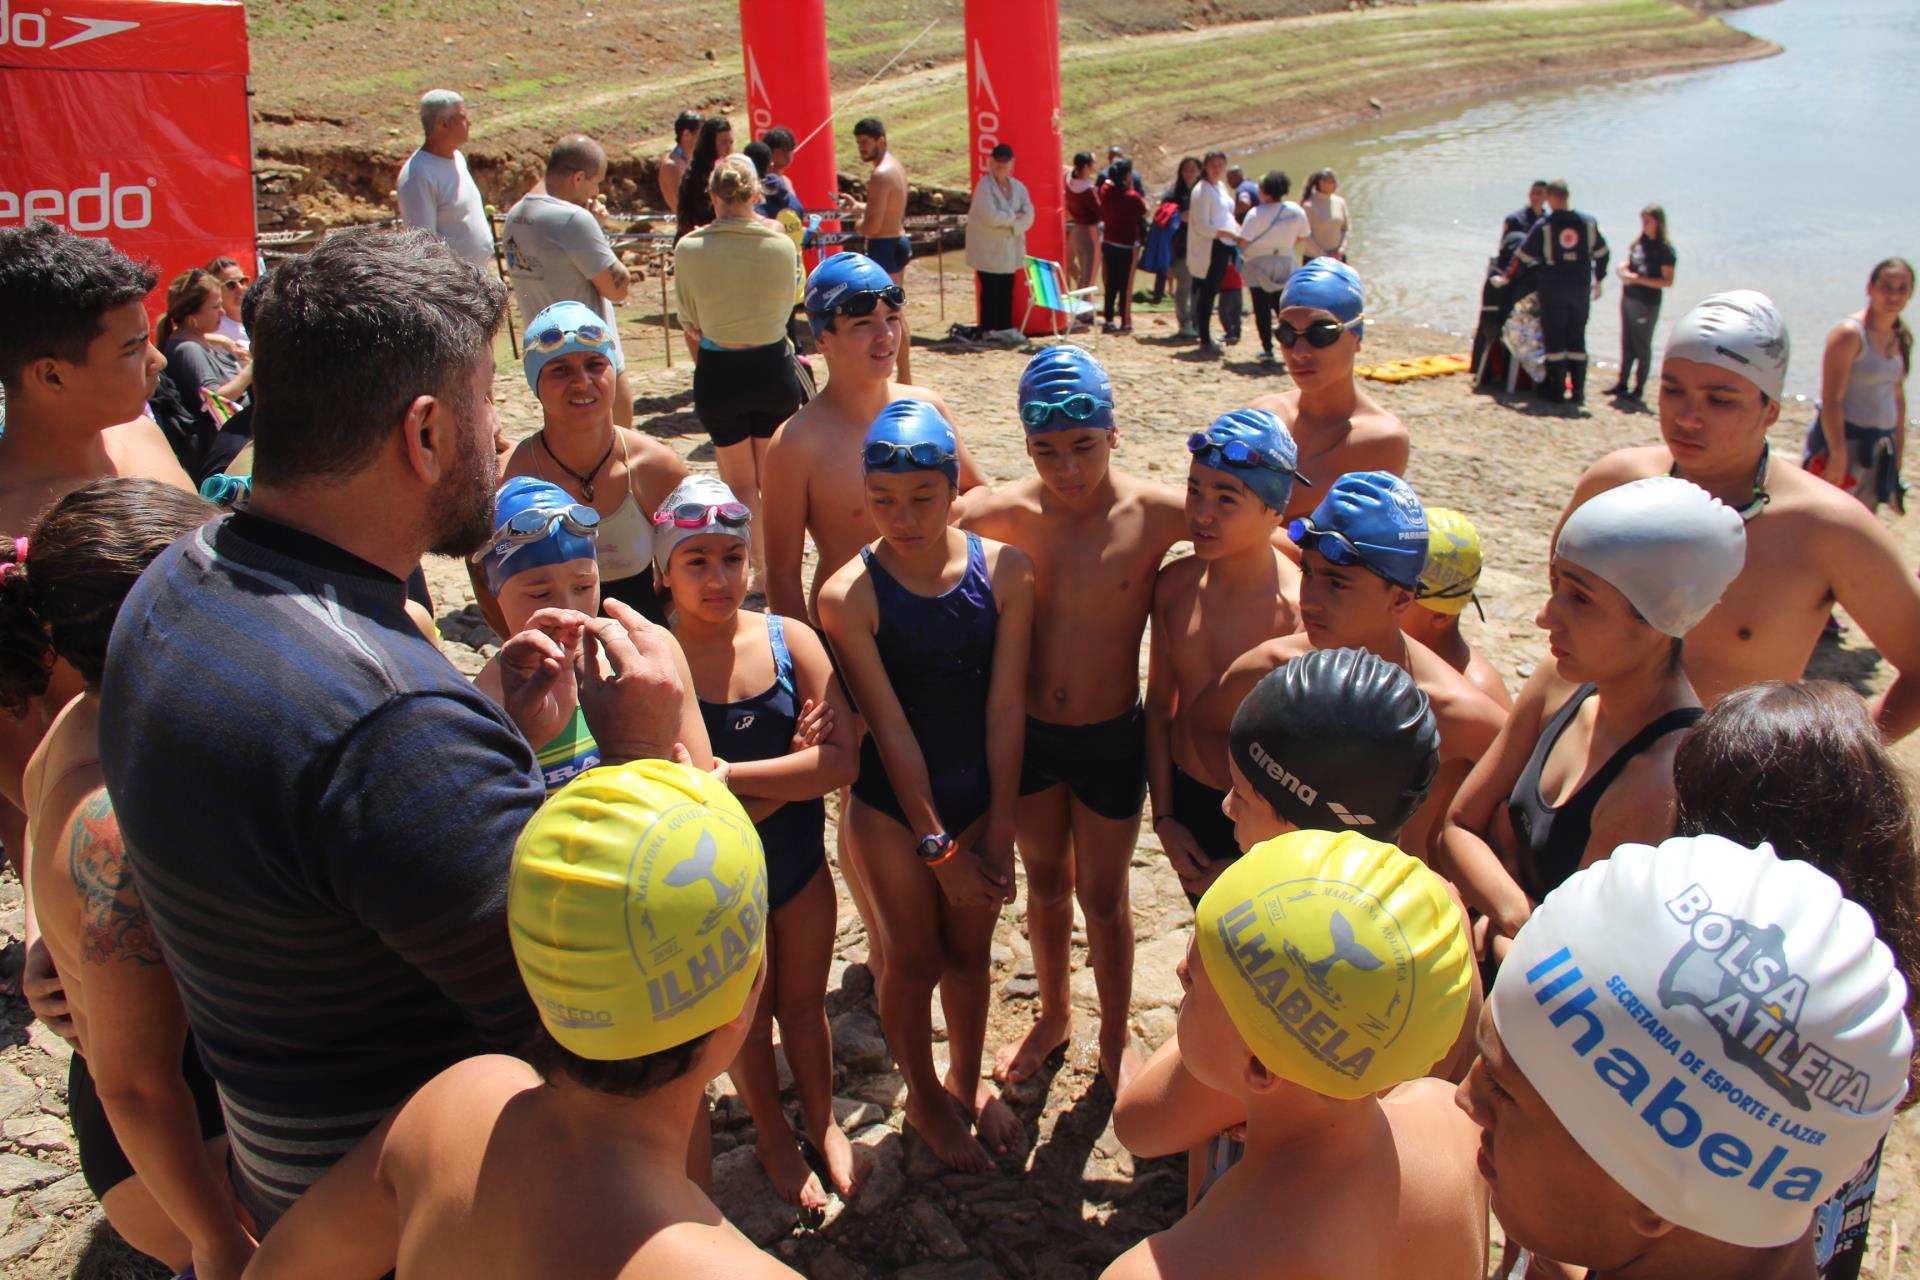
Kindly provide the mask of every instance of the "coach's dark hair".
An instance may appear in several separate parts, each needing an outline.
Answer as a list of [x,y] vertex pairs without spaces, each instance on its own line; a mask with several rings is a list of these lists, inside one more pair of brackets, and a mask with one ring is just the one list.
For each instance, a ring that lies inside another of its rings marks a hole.
[[37,219],[24,227],[0,230],[0,384],[17,386],[23,370],[30,361],[50,356],[75,364],[84,362],[89,344],[102,332],[101,316],[107,311],[144,298],[154,287],[157,277],[148,265],[137,263],[101,239],[76,236],[54,224]]
[[536,1031],[527,1056],[531,1065],[548,1083],[561,1077],[580,1087],[600,1093],[629,1098],[640,1098],[684,1076],[692,1068],[696,1055],[712,1033],[705,1033],[673,1047],[632,1059],[600,1060],[585,1058],[563,1047],[542,1024]]
[[255,481],[268,484],[297,484],[344,478],[366,465],[421,394],[442,397],[468,412],[472,395],[466,380],[501,325],[506,299],[504,286],[454,254],[440,238],[425,230],[395,231],[362,228],[336,232],[309,254],[288,259],[266,277],[249,326],[253,357]]
[[30,699],[44,693],[55,657],[70,663],[92,689],[100,686],[111,631],[117,612],[143,571],[173,542],[219,513],[198,495],[158,481],[130,477],[94,481],[68,493],[46,509],[25,536],[26,554],[22,559],[14,535],[0,539],[0,708],[15,716],[23,715]]

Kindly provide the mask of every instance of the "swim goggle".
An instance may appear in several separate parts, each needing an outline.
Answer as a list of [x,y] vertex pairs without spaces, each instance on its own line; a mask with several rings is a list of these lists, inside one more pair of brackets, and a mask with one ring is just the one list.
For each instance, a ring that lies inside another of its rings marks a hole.
[[907,294],[901,285],[890,285],[882,289],[858,291],[843,296],[824,309],[823,314],[834,316],[862,317],[873,313],[881,301],[885,302],[897,309],[904,306]]
[[612,349],[613,341],[610,333],[604,326],[588,323],[570,329],[557,326],[527,335],[526,349],[532,353],[546,353],[556,351],[567,345],[569,338],[574,339],[579,345],[602,350]]
[[751,518],[750,509],[744,504],[734,501],[720,504],[680,503],[669,509],[658,510],[650,517],[655,526],[671,525],[685,529],[702,528],[717,522],[724,525],[738,527],[747,525]]
[[894,466],[903,455],[909,463],[918,468],[935,469],[956,462],[956,454],[931,441],[918,441],[908,444],[901,444],[879,440],[866,444],[863,455],[866,467],[870,470]]
[[1316,349],[1324,349],[1335,344],[1347,330],[1363,322],[1365,316],[1361,315],[1349,321],[1317,320],[1300,329],[1295,328],[1288,322],[1280,320],[1275,331],[1276,343],[1283,349],[1290,347],[1301,337],[1305,337],[1309,345]]
[[1042,426],[1055,412],[1077,421],[1086,421],[1102,410],[1112,411],[1112,402],[1100,399],[1088,393],[1075,393],[1055,402],[1029,401],[1022,404],[1020,412],[1023,423],[1030,427]]
[[1477,575],[1473,580],[1460,582],[1444,587],[1430,589],[1423,584],[1415,589],[1415,600],[1453,600],[1465,598],[1473,604],[1483,622],[1487,619],[1484,610],[1477,597],[1477,585],[1478,579]]
[[503,555],[517,547],[540,541],[548,537],[557,522],[577,536],[590,537],[595,535],[601,520],[599,513],[591,507],[578,504],[562,507],[533,508],[517,513],[501,525],[481,549],[473,553],[470,559],[477,564],[491,554]]
[[1305,519],[1297,518],[1287,524],[1289,538],[1304,549],[1310,548],[1316,550],[1331,564],[1345,568],[1359,567],[1366,570],[1397,586],[1405,586],[1368,561],[1366,553],[1345,535],[1333,530],[1316,530]]
[[1306,483],[1305,478],[1271,452],[1260,448],[1243,439],[1227,435],[1214,429],[1195,432],[1187,438],[1187,447],[1190,453],[1196,455],[1212,449],[1217,451],[1221,460],[1234,467],[1244,469],[1265,469],[1293,476]]

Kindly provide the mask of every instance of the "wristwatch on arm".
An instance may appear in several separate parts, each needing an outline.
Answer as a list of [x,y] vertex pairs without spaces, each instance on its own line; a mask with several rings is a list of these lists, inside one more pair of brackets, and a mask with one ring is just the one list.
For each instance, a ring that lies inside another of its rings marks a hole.
[[944,832],[936,832],[921,839],[916,847],[917,854],[927,867],[934,868],[949,860],[957,850],[958,844],[954,837]]

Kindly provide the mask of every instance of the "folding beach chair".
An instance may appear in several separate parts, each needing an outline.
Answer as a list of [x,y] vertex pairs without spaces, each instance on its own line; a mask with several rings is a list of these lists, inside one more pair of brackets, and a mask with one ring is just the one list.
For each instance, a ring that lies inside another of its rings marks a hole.
[[1020,328],[1024,331],[1032,311],[1036,307],[1067,318],[1067,327],[1064,331],[1056,321],[1052,323],[1051,334],[1056,338],[1080,324],[1089,324],[1097,308],[1091,298],[1100,291],[1097,285],[1068,291],[1062,265],[1056,262],[1029,256],[1024,260],[1028,289],[1027,309],[1022,318]]

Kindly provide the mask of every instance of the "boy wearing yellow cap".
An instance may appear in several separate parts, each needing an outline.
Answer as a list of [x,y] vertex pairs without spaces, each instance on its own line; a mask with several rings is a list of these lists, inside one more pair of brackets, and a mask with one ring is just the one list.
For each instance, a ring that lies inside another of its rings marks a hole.
[[1474,1164],[1478,1136],[1453,1105],[1451,1086],[1420,1078],[1455,1041],[1465,1018],[1473,961],[1462,917],[1437,874],[1397,849],[1355,834],[1295,831],[1261,844],[1222,872],[1198,904],[1195,937],[1180,971],[1186,990],[1177,1029],[1185,1065],[1201,1083],[1240,1102],[1247,1116],[1245,1158],[1217,1180],[1181,1222],[1132,1248],[1103,1273],[1111,1280],[1181,1275],[1286,1276],[1338,1275],[1345,1280],[1468,1280],[1485,1274],[1487,1193]]
[[1483,562],[1479,532],[1466,516],[1452,509],[1427,507],[1429,553],[1413,602],[1419,607],[1406,610],[1401,619],[1400,628],[1465,677],[1503,710],[1511,711],[1512,699],[1495,665],[1466,641],[1459,622],[1469,602],[1485,617],[1476,595]]
[[326,1275],[335,1278],[517,1276],[620,1277],[688,1275],[761,1278],[794,1275],[739,1234],[685,1173],[688,1142],[707,1082],[726,1069],[746,1038],[762,979],[767,902],[765,861],[753,824],[736,799],[709,773],[652,759],[591,770],[552,796],[525,829],[514,852],[506,909],[514,955],[544,1028],[530,1055],[535,1067],[505,1055],[470,1058],[435,1077],[302,1197],[276,1226],[248,1269],[255,1280]]

